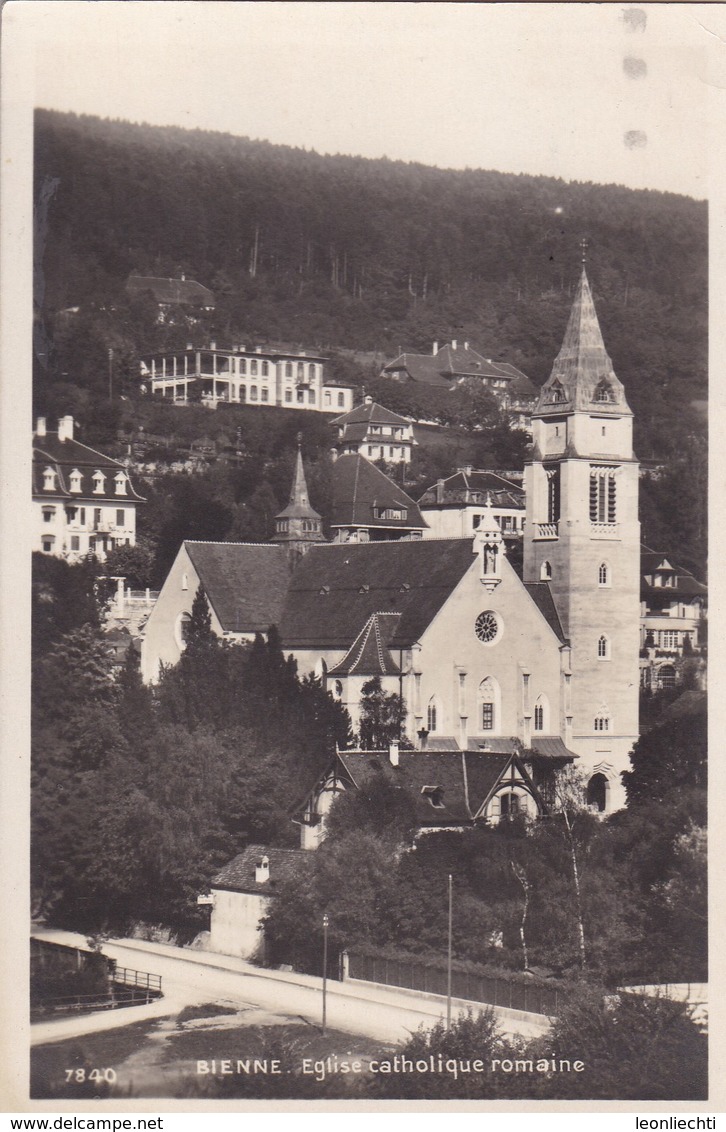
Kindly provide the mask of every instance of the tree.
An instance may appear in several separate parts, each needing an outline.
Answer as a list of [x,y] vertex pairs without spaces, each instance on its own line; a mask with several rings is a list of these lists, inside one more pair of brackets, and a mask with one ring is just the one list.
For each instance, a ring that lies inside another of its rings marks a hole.
[[345,836],[354,830],[368,832],[378,837],[384,843],[396,846],[410,844],[418,827],[417,806],[415,797],[407,788],[392,782],[379,772],[370,779],[360,784],[357,789],[351,789],[337,795],[326,821],[326,836],[335,839]]
[[401,743],[405,723],[406,711],[402,698],[397,693],[387,693],[383,691],[380,677],[376,676],[365,682],[361,690],[359,733],[361,748],[369,750],[385,750],[393,740]]
[[631,770],[622,774],[629,806],[656,806],[666,800],[669,795],[692,787],[705,790],[707,778],[707,721],[704,709],[700,714],[685,716],[653,728],[637,740],[631,754]]
[[120,545],[113,548],[107,556],[104,565],[104,572],[110,577],[124,577],[127,588],[134,589],[145,589],[151,586],[153,574],[154,550],[150,547],[138,543],[134,546]]

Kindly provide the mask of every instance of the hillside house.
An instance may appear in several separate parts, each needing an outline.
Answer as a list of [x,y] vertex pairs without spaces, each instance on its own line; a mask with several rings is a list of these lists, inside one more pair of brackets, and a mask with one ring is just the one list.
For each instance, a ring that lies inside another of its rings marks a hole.
[[358,454],[372,461],[381,460],[394,464],[410,464],[412,448],[417,442],[414,437],[413,425],[411,421],[374,402],[370,396],[366,396],[363,404],[336,418],[330,423],[338,429],[337,451],[341,454]]
[[527,430],[531,430],[531,416],[538,397],[538,389],[525,374],[509,363],[496,361],[484,357],[471,347],[467,340],[461,345],[456,339],[442,346],[434,342],[431,354],[402,353],[382,368],[381,375],[403,382],[413,382],[448,390],[465,379],[477,379],[487,391],[494,395],[502,410],[506,412],[512,425]]
[[218,348],[216,342],[211,342],[208,348],[199,349],[189,345],[183,350],[147,355],[140,360],[141,388],[176,404],[200,403],[214,409],[219,403],[291,408],[331,413],[350,410],[353,405],[353,388],[343,381],[326,378],[324,372],[326,357],[309,352],[237,345],[227,349]]
[[103,561],[111,550],[120,545],[136,545],[136,508],[146,501],[135,489],[124,465],[74,439],[74,419],[68,414],[59,420],[57,431],[47,430],[45,418],[38,418],[33,440],[32,486],[34,525],[33,549],[74,562],[90,554]]
[[482,523],[484,506],[488,503],[504,536],[508,538],[522,538],[526,510],[524,491],[521,486],[490,471],[476,470],[470,465],[457,469],[453,475],[440,479],[426,490],[419,499],[419,507],[428,527],[423,537],[471,537]]
[[349,454],[338,457],[333,470],[330,525],[334,541],[344,543],[407,539],[420,539],[426,530],[426,522],[414,500],[390,478],[361,454]]

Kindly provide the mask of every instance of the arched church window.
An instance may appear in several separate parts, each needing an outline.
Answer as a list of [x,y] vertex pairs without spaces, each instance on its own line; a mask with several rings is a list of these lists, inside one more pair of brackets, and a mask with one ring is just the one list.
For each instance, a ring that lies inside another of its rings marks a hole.
[[606,562],[602,562],[598,568],[598,584],[602,587],[608,587],[610,584],[610,570],[608,565]]
[[609,788],[609,784],[605,775],[599,772],[593,775],[589,780],[587,786],[586,799],[588,806],[593,808],[602,813],[606,811]]
[[434,733],[437,731],[438,713],[438,705],[435,697],[430,698],[427,708],[427,729],[429,733]]
[[482,680],[479,686],[480,718],[482,731],[493,731],[498,730],[498,724],[499,712],[498,708],[499,700],[498,683],[490,676]]
[[598,639],[597,648],[597,653],[598,659],[609,659],[610,655],[610,644],[609,639],[605,634],[601,634]]
[[598,732],[608,732],[610,729],[610,719],[608,715],[600,712],[594,719],[594,730]]
[[542,563],[540,570],[540,580],[545,581],[551,580],[553,575],[552,566],[548,560]]
[[560,382],[557,379],[550,388],[549,397],[549,403],[561,403],[566,401],[566,394],[564,388]]
[[676,684],[676,671],[673,665],[667,664],[662,666],[658,671],[658,684],[661,689],[670,688],[674,688]]
[[545,468],[545,472],[547,481],[547,523],[553,523],[558,522],[560,517],[560,465],[556,465]]
[[616,520],[616,468],[592,465],[590,472],[589,514],[591,522],[602,524],[614,524]]
[[549,730],[549,703],[546,695],[540,693],[534,707],[533,719],[535,732],[544,733]]

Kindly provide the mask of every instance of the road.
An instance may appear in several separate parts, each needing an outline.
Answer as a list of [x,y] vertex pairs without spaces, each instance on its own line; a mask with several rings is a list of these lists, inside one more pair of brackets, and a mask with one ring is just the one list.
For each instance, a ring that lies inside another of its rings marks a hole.
[[[264,970],[232,957],[134,940],[111,940],[104,944],[102,951],[123,966],[158,974],[163,978],[164,1000],[149,1007],[133,1007],[128,1012],[128,1021],[141,1020],[148,1012],[155,1017],[175,1012],[187,1004],[217,1002],[258,1006],[282,1016],[298,1016],[316,1024],[321,1022],[322,998],[322,979],[291,972]],[[330,1028],[389,1042],[404,1041],[422,1025],[430,1026],[446,1015],[446,999],[359,982],[327,981],[327,1023]],[[33,1027],[33,1044],[119,1026],[118,1011],[98,1015],[41,1023]],[[497,1010],[503,1031],[531,1038],[547,1031],[547,1019],[522,1012]],[[74,945],[85,945],[85,938],[68,933],[44,930],[36,936]],[[478,1005],[453,999],[452,1014],[453,1018]]]

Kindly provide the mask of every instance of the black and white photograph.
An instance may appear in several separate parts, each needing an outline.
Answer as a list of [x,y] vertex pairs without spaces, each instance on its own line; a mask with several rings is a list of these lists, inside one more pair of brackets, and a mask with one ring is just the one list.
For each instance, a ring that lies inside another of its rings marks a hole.
[[5,144],[27,167],[16,210],[4,209],[3,300],[22,313],[3,372],[4,552],[16,569],[4,595],[4,774],[19,801],[3,834],[21,869],[4,910],[22,957],[4,970],[20,1001],[22,1070],[7,1093],[12,1111],[245,1111],[250,1104],[406,1112],[427,1101],[443,1109],[537,1111],[570,1101],[598,1113],[614,1101],[644,1113],[710,1110],[718,1096],[709,1085],[707,767],[709,335],[709,210],[721,133],[714,124],[714,91],[726,89],[726,9],[721,4],[268,2],[14,2],[3,7]]

